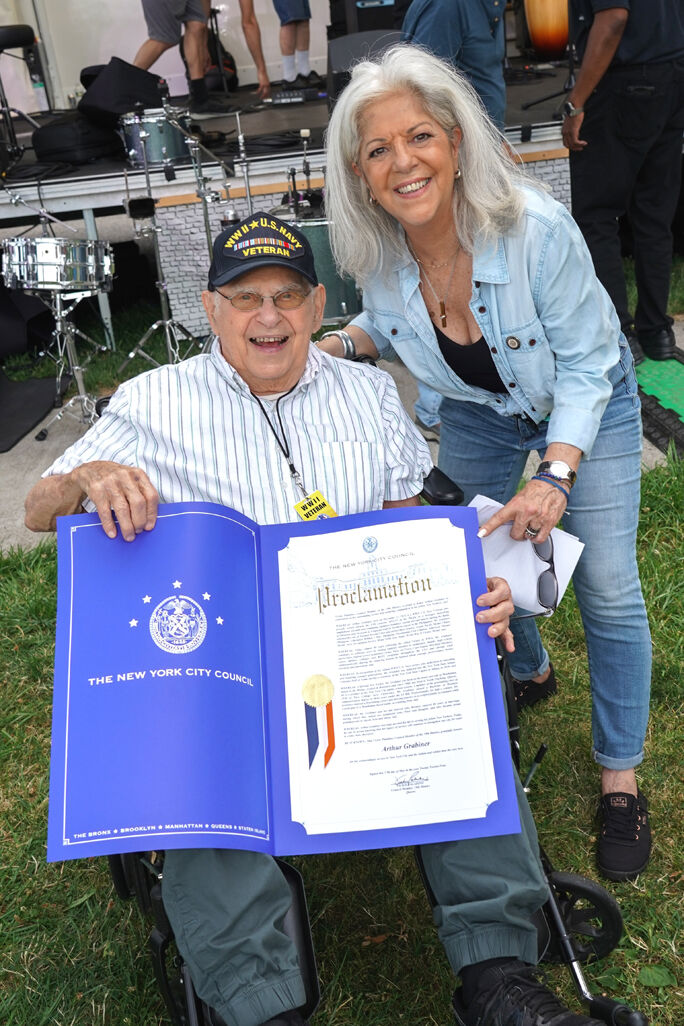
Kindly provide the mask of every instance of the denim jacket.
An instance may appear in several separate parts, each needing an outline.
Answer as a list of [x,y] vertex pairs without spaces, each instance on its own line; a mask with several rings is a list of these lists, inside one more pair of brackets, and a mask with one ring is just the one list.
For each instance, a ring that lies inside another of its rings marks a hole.
[[499,395],[465,383],[446,365],[419,289],[419,269],[409,253],[388,270],[376,273],[364,289],[364,311],[352,322],[369,334],[382,358],[391,359],[398,355],[414,376],[447,397],[488,405],[505,416],[524,415],[536,423],[548,419],[547,442],[565,442],[589,454],[612,390],[609,373],[619,360],[620,325],[612,303],[595,276],[592,260],[580,232],[568,211],[550,196],[531,188],[524,188],[525,211],[519,225],[487,245],[474,244],[471,310],[508,392]]

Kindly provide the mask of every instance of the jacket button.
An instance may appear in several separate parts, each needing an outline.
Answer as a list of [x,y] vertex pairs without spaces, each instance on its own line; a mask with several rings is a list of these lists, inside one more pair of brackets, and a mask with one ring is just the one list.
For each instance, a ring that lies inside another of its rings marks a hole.
[[475,281],[474,284],[475,287],[479,289],[481,285],[482,284],[478,281]]
[[536,339],[530,339],[529,342],[529,346],[532,347],[536,345]]
[[496,347],[491,347],[491,353],[496,354],[497,352],[497,351]]
[[508,336],[505,340],[507,346],[511,349],[515,350],[519,349],[521,344],[518,338],[514,336]]
[[486,312],[486,307],[481,305],[481,306],[478,307],[478,312],[482,313]]
[[514,382],[509,382],[508,388],[514,388],[516,387],[516,383]]
[[394,328],[392,328],[391,331],[391,335],[395,336],[396,335],[398,334],[398,329]]

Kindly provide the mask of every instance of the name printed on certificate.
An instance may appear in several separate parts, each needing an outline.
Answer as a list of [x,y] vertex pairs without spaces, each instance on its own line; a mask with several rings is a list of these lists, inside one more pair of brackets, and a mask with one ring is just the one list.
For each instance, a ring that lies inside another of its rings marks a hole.
[[487,808],[497,795],[478,652],[463,530],[444,518],[381,524],[292,540],[279,554],[285,688],[292,817],[310,834],[397,827],[485,817]]

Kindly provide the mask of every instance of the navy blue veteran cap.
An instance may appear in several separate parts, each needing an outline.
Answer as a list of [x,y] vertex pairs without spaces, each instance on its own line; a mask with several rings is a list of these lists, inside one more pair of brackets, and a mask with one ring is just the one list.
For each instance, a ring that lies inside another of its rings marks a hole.
[[208,288],[213,290],[247,272],[268,265],[282,266],[297,271],[314,285],[318,284],[312,249],[307,239],[295,226],[269,214],[257,212],[216,236],[213,246],[213,257],[209,273]]

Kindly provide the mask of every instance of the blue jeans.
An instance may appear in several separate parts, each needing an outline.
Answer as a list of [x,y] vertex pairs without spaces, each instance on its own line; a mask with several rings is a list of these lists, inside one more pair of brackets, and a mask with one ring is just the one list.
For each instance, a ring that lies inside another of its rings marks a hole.
[[[593,754],[596,761],[609,769],[630,769],[642,761],[650,698],[651,642],[636,560],[636,535],[639,515],[642,440],[639,397],[629,348],[621,346],[621,360],[610,374],[614,392],[603,416],[591,455],[583,458],[562,524],[586,545],[572,578],[585,632],[592,693]],[[443,398],[439,467],[464,489],[466,504],[477,492],[504,503],[514,496],[530,451],[546,452],[546,422],[536,425],[520,417],[503,417],[487,406]],[[513,624],[516,651],[509,661],[513,673],[520,680],[543,674],[549,662],[534,620],[523,620]]]

